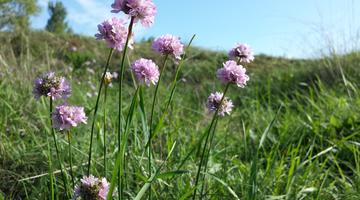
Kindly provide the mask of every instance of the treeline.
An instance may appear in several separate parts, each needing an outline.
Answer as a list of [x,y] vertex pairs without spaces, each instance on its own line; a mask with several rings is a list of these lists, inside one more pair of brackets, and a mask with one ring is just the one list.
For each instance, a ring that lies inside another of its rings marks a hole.
[[[27,32],[31,30],[30,18],[39,14],[41,9],[36,0],[0,0],[0,31],[15,32]],[[47,31],[58,34],[70,33],[73,32],[66,21],[67,12],[62,2],[58,0],[53,0],[48,3],[48,11],[51,17],[48,19],[46,27],[44,27]]]

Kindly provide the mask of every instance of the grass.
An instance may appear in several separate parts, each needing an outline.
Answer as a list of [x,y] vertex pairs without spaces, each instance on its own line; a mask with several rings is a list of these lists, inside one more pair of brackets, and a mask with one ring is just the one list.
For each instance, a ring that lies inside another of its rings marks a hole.
[[[360,54],[355,52],[347,55],[337,55],[311,60],[298,60],[258,55],[254,63],[248,66],[250,81],[246,89],[229,88],[228,95],[237,107],[232,115],[219,120],[209,156],[202,195],[206,199],[336,199],[360,199],[360,96],[358,92],[360,76]],[[32,81],[39,74],[50,69],[65,76],[71,83],[73,94],[69,100],[71,104],[84,106],[91,123],[96,91],[105,62],[108,50],[103,43],[81,36],[57,36],[43,32],[33,32],[28,35],[10,36],[4,32],[0,34],[1,45],[0,50],[0,154],[0,195],[10,199],[47,199],[51,192],[48,162],[51,157],[56,179],[56,198],[63,199],[64,189],[48,124],[48,102],[44,100],[37,102],[32,96]],[[147,151],[143,151],[148,137],[148,119],[141,110],[149,111],[155,87],[144,88],[138,103],[127,131],[128,137],[125,155],[126,181],[124,188],[126,199],[145,199],[146,190],[152,188],[152,199],[186,199],[191,198],[201,152],[199,141],[212,119],[206,112],[205,103],[209,93],[224,87],[216,80],[215,71],[226,58],[225,52],[215,52],[193,47],[189,50],[188,59],[179,75],[178,87],[168,114],[164,119],[162,128],[152,140],[153,160],[152,164],[153,172],[149,185]],[[107,89],[108,95],[106,106],[107,112],[107,172],[106,177],[109,181],[116,161],[117,143],[117,82]],[[72,130],[72,144],[74,172],[76,182],[86,173],[90,135],[90,124]],[[103,109],[100,104],[94,135],[93,158],[91,173],[103,177],[103,156],[104,144],[102,127]],[[158,94],[155,113],[159,113],[161,102],[165,102],[175,71],[175,63],[169,60]],[[122,119],[125,124],[127,114],[130,109],[135,87],[128,69],[128,62],[125,62],[125,73],[123,99],[124,109]],[[163,59],[150,51],[151,40],[139,43],[129,55],[129,60],[133,61],[141,56],[154,59],[159,65]],[[57,134],[61,159],[68,162],[66,135]],[[121,54],[115,53],[109,67],[110,71],[116,71],[119,67]],[[53,149],[49,157],[48,145]],[[68,170],[70,163],[66,162],[64,167]],[[77,51],[69,51],[76,45]],[[155,115],[154,122],[160,116]]]

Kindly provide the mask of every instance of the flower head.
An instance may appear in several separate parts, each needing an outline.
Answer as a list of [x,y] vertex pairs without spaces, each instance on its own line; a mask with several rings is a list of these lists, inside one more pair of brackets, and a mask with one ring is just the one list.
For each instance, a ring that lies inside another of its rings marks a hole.
[[136,77],[139,81],[145,83],[148,87],[150,84],[150,83],[155,85],[157,82],[159,78],[159,71],[158,67],[153,61],[148,59],[141,58],[132,63],[131,68],[134,73]]
[[106,72],[104,78],[104,82],[106,85],[110,85],[112,81],[113,77],[113,76],[110,72]]
[[38,99],[42,96],[50,97],[54,100],[61,98],[65,98],[69,97],[71,93],[71,89],[69,84],[65,79],[64,77],[55,76],[55,72],[49,72],[42,75],[42,76],[35,79],[34,84],[33,93],[35,98]]
[[152,48],[157,52],[166,55],[171,55],[171,54],[177,59],[181,59],[181,54],[183,54],[183,45],[178,37],[168,34],[155,39],[152,45]]
[[80,180],[80,184],[75,187],[73,200],[74,199],[89,200],[105,200],[109,190],[109,184],[105,178],[101,178],[101,179],[97,178],[92,175],[89,176],[85,176]]
[[[123,50],[125,45],[128,33],[128,31],[123,20],[121,20],[115,17],[105,21],[98,25],[98,29],[99,33],[98,33],[94,36],[99,40],[100,40],[104,39],[107,43],[109,48],[113,48],[119,51]],[[129,48],[132,48],[132,44],[133,42],[131,39],[128,44]]]
[[247,44],[237,44],[234,48],[229,51],[229,57],[233,59],[237,59],[236,58],[240,59],[240,62],[247,63],[249,63],[254,60],[254,58],[252,50]]
[[224,63],[223,64],[223,68],[219,69],[217,72],[217,77],[224,83],[232,83],[237,84],[238,87],[245,87],[246,83],[249,79],[248,75],[246,75],[246,69],[241,65],[237,65],[237,63],[236,62],[231,60],[232,61],[227,61]]
[[115,0],[113,4],[111,5],[113,9],[112,12],[113,12],[117,13],[121,11],[128,15],[132,17],[134,17],[135,21],[136,22],[140,20],[141,24],[146,27],[150,27],[154,22],[154,20],[157,10],[155,4],[151,1],[153,0]]
[[62,105],[58,105],[52,115],[53,128],[60,130],[64,130],[69,129],[72,127],[76,127],[77,125],[81,123],[85,123],[86,125],[87,118],[85,114],[84,109],[83,107],[71,106],[64,104],[60,104]]
[[206,104],[209,111],[210,112],[216,112],[216,111],[219,107],[218,115],[221,116],[225,116],[225,114],[227,114],[229,115],[232,110],[233,106],[234,108],[232,101],[227,98],[229,97],[224,97],[223,101],[220,107],[220,103],[223,96],[223,93],[217,92],[213,93],[212,92],[208,98],[207,103],[208,104]]

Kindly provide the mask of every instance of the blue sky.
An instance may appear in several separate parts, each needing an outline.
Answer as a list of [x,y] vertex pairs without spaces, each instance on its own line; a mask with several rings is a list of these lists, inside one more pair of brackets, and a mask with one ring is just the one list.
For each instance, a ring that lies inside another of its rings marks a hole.
[[[359,47],[360,33],[360,1],[356,0],[224,0],[220,1],[212,0],[154,0],[158,10],[154,25],[147,29],[137,26],[135,32],[136,39],[160,36],[167,33],[180,36],[186,42],[193,34],[197,34],[194,45],[215,50],[227,50],[238,42],[249,44],[257,54],[262,53],[272,55],[301,58],[319,56],[332,46],[340,53]],[[67,20],[72,29],[77,33],[88,35],[94,35],[97,31],[97,24],[115,14],[110,13],[112,0],[62,0],[68,12]],[[40,29],[44,27],[49,17],[47,9],[48,0],[37,0],[43,11],[32,19],[32,27]],[[119,14],[115,16],[126,17]]]

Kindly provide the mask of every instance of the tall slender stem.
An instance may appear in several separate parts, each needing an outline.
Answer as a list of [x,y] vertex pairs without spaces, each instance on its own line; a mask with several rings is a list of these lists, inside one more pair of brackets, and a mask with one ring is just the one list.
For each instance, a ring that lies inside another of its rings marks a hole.
[[[52,159],[51,157],[52,153],[50,147],[48,139],[48,136],[47,138],[47,145],[49,153],[48,155],[49,169],[50,184],[51,200],[54,200],[55,199],[55,195],[54,180],[55,179],[54,176],[52,163]],[[50,120],[51,122],[51,117]]]
[[68,151],[69,155],[70,167],[70,174],[72,181],[72,188],[76,187],[75,186],[74,176],[73,171],[73,167],[72,154],[71,139],[71,133],[69,129],[67,136],[68,136]]
[[114,49],[111,49],[108,56],[105,68],[104,69],[101,80],[100,81],[99,91],[98,92],[95,106],[91,129],[90,142],[88,161],[87,172],[88,177],[90,175],[91,161],[92,153],[93,137],[95,124],[98,107],[99,102],[102,89],[102,87],[104,83],[104,78],[109,66],[110,61],[113,54]]
[[108,86],[106,85],[105,84],[104,95],[104,101],[103,110],[104,114],[103,119],[103,143],[104,145],[103,150],[104,158],[103,162],[104,168],[104,175],[106,178],[107,172],[106,155],[107,154],[106,137],[106,107],[107,94],[107,90]]
[[[166,63],[168,59],[168,55],[166,55],[164,59],[163,65],[161,69],[158,82],[155,88],[155,90],[153,98],[151,111],[149,127],[148,150],[148,162],[149,178],[151,177],[152,173],[151,167],[152,169],[151,163],[152,145],[151,141],[152,139],[152,135],[153,129],[152,131],[153,119],[154,111],[155,109],[156,99],[158,92],[159,87],[161,82],[164,70],[166,66]],[[151,199],[151,186],[150,184],[149,195],[149,199]]]
[[[134,112],[137,107],[137,97],[139,89],[139,86],[136,90],[131,102],[130,108],[126,118],[124,132],[124,136],[122,139],[122,143],[120,149],[117,150],[116,157],[115,165],[113,170],[112,171],[111,181],[110,183],[108,195],[107,194],[106,200],[108,200],[112,199],[112,197],[114,190],[116,184],[115,183],[118,178],[119,174],[118,175],[119,170],[125,161],[124,160],[125,156],[125,152],[127,144],[129,133],[128,133],[130,125],[131,125],[134,114]],[[121,171],[120,178],[124,175],[123,171]]]
[[[204,172],[206,172],[207,171],[208,161],[209,160],[210,152],[213,142],[215,134],[215,131],[217,126],[218,118],[217,118],[215,122],[214,126],[211,132],[209,147],[205,155]],[[201,188],[200,195],[202,199],[203,192],[205,188],[205,183],[203,183]],[[205,180],[205,176],[204,174],[202,179],[203,181]]]
[[[128,33],[123,52],[120,68],[119,87],[119,91],[118,102],[119,100],[118,111],[118,149],[122,148],[121,147],[121,134],[122,122],[121,118],[122,112],[122,93],[123,83],[124,69],[125,59],[128,47],[129,42],[132,35],[132,31],[135,18],[133,17],[131,17],[131,18],[128,29]],[[120,176],[120,171],[122,167],[119,167],[118,176],[118,196],[121,200],[123,192],[122,189],[122,184]]]
[[[193,197],[192,199],[194,200],[196,196],[198,183],[202,166],[203,165],[204,157],[206,150],[206,149],[211,131],[214,124],[218,116],[218,112],[219,112],[221,106],[218,106],[218,107],[215,112],[212,119],[211,123],[207,130],[207,133],[205,143],[203,148],[199,165],[197,172],[194,189]],[[225,96],[227,92],[230,85],[230,83],[228,83],[225,88],[223,95],[219,104],[220,105],[222,105],[222,103],[225,98]]]
[[[62,175],[63,183],[65,191],[67,198],[70,198],[68,190],[67,178],[64,172],[60,157],[60,154],[58,148],[57,141],[54,129],[53,130],[52,119],[50,123],[51,127],[51,131],[53,138],[56,151],[58,161],[60,166],[60,170]],[[50,109],[49,107],[50,114],[50,118],[51,118],[53,107],[53,101],[51,96],[50,99]]]

